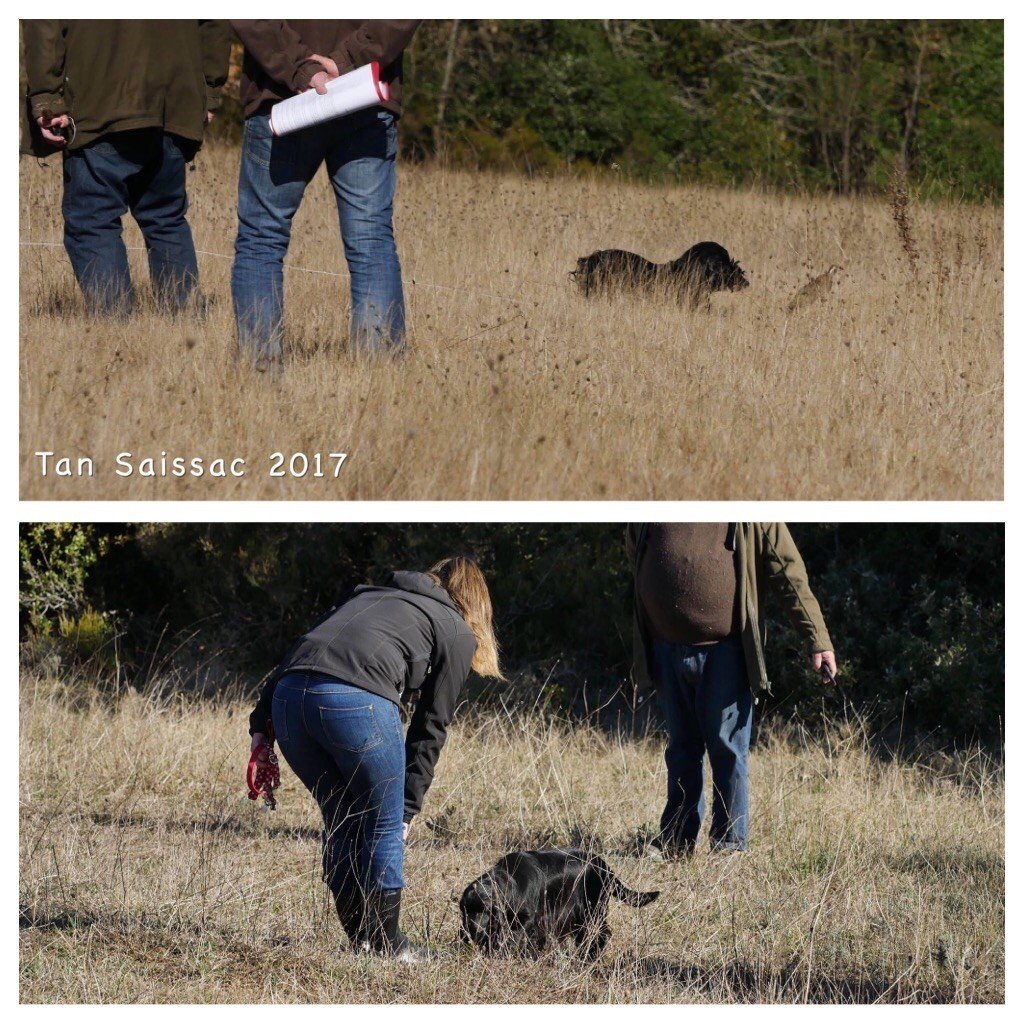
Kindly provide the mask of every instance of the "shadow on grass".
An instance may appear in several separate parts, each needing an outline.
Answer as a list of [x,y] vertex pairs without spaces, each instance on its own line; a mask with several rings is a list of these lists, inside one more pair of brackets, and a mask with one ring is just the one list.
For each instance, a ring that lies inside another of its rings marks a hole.
[[1005,878],[1005,863],[1004,858],[990,851],[960,847],[948,848],[935,847],[921,849],[905,854],[886,857],[887,866],[894,871],[915,875],[923,873],[967,875],[981,882],[990,882],[1002,888]]
[[905,975],[893,975],[867,969],[840,970],[823,967],[808,971],[806,965],[794,962],[782,966],[752,963],[740,960],[711,967],[658,957],[641,957],[630,965],[623,965],[623,969],[632,972],[639,982],[647,984],[665,984],[707,1001],[772,1002],[807,1002],[821,1004],[909,1003],[944,1004],[956,1001],[959,997],[953,985],[923,985]]
[[[781,966],[741,960],[711,966],[658,956],[620,957],[584,967],[589,974],[608,983],[612,990],[626,988],[644,1001],[661,1002],[661,995],[673,1001],[760,1003],[865,1004],[875,1003],[946,1004],[962,999],[952,984],[923,983],[918,978],[866,968],[807,967],[796,960]],[[22,904],[19,909],[19,929],[70,934],[94,930],[102,932],[105,948],[124,947],[125,955],[172,974],[182,969],[182,956],[195,953],[197,944],[237,956],[251,966],[293,944],[295,940],[283,935],[256,942],[244,942],[235,931],[188,920],[165,921],[152,914],[96,913],[69,907],[38,908]],[[508,1003],[509,992],[496,987],[492,996],[479,1002]],[[464,949],[438,950],[445,961],[450,951],[453,971]]]
[[160,938],[161,943],[176,943],[179,950],[192,940],[201,941],[208,945],[215,944],[224,948],[249,953],[274,949],[291,944],[292,939],[282,935],[272,936],[259,943],[249,943],[241,940],[235,931],[208,923],[178,918],[172,921],[157,915],[144,912],[129,914],[121,911],[93,912],[75,907],[39,907],[22,903],[19,907],[19,931],[33,930],[49,932],[72,933],[94,929],[101,930],[105,936],[129,937],[144,934]]
[[34,929],[67,932],[91,928],[98,925],[102,922],[98,916],[84,910],[70,909],[46,913],[22,903],[19,907],[19,930]]
[[320,842],[322,838],[321,830],[304,826],[285,826],[253,823],[232,815],[199,819],[169,819],[133,814],[116,814],[105,812],[89,812],[73,815],[77,820],[90,822],[96,825],[110,827],[129,827],[190,833],[204,833],[209,834],[226,833],[250,836],[265,836],[273,838]]
[[514,825],[485,834],[475,832],[459,822],[450,810],[446,809],[438,815],[424,820],[425,832],[413,840],[415,844],[427,847],[461,849],[487,847],[504,851],[548,849],[553,848],[581,848],[596,854],[607,852],[605,843],[593,831],[578,824],[569,824],[561,828],[550,827],[532,828]]
[[66,288],[58,287],[38,292],[23,303],[23,311],[28,317],[35,318],[62,319],[66,317],[83,317],[85,313],[84,305],[77,292],[70,287]]

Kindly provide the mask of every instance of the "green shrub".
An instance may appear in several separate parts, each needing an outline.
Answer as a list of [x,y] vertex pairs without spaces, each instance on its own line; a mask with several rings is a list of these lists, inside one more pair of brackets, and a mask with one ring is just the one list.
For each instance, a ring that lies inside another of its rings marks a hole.
[[98,537],[93,526],[86,524],[22,524],[19,541],[20,569],[20,607],[22,615],[33,627],[42,632],[48,632],[55,618],[76,614],[82,606],[88,573],[106,549],[105,538]]
[[113,643],[115,631],[112,623],[107,615],[87,606],[79,615],[61,615],[57,622],[57,632],[63,642],[64,649],[76,660],[83,662],[98,658],[107,664],[113,663]]

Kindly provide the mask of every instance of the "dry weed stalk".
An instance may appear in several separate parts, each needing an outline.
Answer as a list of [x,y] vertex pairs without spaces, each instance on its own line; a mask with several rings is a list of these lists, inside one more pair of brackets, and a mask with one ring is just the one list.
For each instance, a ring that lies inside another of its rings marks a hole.
[[902,249],[908,260],[912,270],[916,276],[920,254],[912,233],[909,211],[910,203],[908,183],[903,165],[897,162],[893,168],[888,187],[888,192],[892,217],[895,224]]

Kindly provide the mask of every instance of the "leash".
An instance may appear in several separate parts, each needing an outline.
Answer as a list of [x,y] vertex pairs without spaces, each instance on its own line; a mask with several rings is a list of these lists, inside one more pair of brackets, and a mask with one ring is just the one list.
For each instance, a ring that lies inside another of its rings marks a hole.
[[[65,139],[67,146],[73,144],[77,136],[77,126],[75,120],[70,114],[66,114],[69,124],[65,127],[58,127],[55,131]],[[55,116],[51,110],[47,109],[42,112],[42,117],[52,121]],[[53,130],[52,126],[48,126],[49,130]],[[38,129],[38,124],[35,125]]]
[[264,809],[273,810],[277,807],[273,791],[280,786],[280,771],[278,758],[274,751],[274,736],[272,723],[268,721],[266,734],[268,742],[259,745],[252,750],[246,772],[246,782],[248,790],[248,800],[255,801],[262,796]]

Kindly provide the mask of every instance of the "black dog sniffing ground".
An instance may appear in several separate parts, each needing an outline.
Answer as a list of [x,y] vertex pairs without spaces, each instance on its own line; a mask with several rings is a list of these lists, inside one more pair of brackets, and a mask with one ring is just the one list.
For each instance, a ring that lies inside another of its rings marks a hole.
[[601,858],[580,849],[553,849],[508,853],[495,866],[467,887],[460,900],[463,939],[486,951],[537,955],[549,940],[573,939],[581,955],[589,959],[601,953],[611,934],[607,921],[609,901],[613,897],[635,907],[644,907],[660,896],[660,892],[636,892],[626,887]]
[[688,301],[692,309],[709,302],[711,293],[719,291],[737,291],[749,287],[749,282],[740,266],[720,244],[706,241],[694,245],[677,259],[664,264],[656,264],[634,253],[618,249],[600,250],[578,260],[576,270],[570,273],[587,297],[595,290],[627,290],[650,291],[664,289],[676,293],[679,299]]

